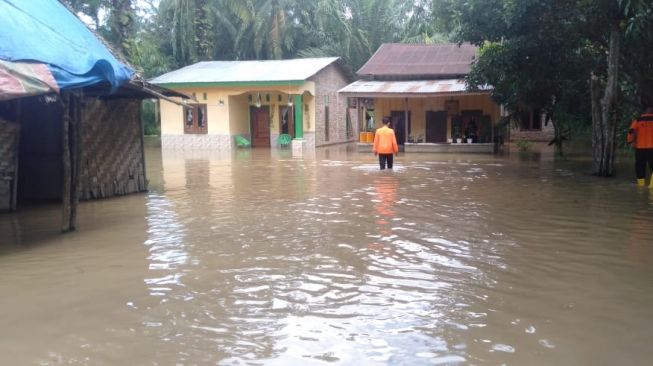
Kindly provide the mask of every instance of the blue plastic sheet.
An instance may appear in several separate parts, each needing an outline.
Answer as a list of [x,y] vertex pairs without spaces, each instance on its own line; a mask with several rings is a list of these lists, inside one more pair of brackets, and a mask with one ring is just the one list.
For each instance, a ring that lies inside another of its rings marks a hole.
[[48,65],[60,89],[78,88],[103,82],[109,82],[114,89],[129,80],[133,74],[132,70],[117,60],[111,53],[81,21],[64,6],[56,0],[0,0],[0,59],[11,61],[37,61]]

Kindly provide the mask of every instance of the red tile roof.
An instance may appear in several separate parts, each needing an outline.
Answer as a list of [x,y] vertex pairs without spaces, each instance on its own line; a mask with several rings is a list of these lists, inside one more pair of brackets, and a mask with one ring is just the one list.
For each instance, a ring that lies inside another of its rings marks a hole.
[[477,53],[477,47],[470,44],[400,44],[395,43],[391,44],[383,44],[361,69],[357,73],[360,77],[371,76],[379,79],[388,78],[406,78],[412,76],[422,78],[440,78],[456,76],[463,76],[469,73],[471,65]]

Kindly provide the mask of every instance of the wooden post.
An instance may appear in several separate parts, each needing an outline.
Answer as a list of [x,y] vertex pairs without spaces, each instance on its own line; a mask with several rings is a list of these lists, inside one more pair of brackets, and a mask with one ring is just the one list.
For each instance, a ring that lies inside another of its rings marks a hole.
[[409,135],[409,128],[408,130],[409,124],[409,120],[408,118],[409,114],[408,98],[404,98],[404,107],[405,111],[404,121],[405,127],[404,125],[405,131],[405,135],[404,135],[406,140],[404,143],[404,152],[405,150],[405,143],[407,143]]
[[491,117],[490,121],[491,137],[491,141],[494,145],[494,153],[498,153],[498,141],[495,141],[495,127],[496,121],[493,121]]
[[[368,132],[370,131],[370,127],[367,123],[367,106],[361,106],[361,116],[363,117],[362,121],[363,130],[364,132]],[[359,98],[360,101],[364,100],[361,98]]]
[[20,137],[22,128],[21,116],[22,108],[22,99],[18,99],[16,103],[17,113],[16,121],[17,123],[17,129],[15,133],[16,143],[15,141],[14,170],[14,177],[13,177],[10,197],[9,210],[13,212],[17,210],[17,193],[19,174],[19,165],[20,143]]
[[14,176],[12,180],[12,184],[10,188],[11,192],[10,194],[9,211],[13,212],[17,210],[17,194],[19,171],[19,159],[20,139],[21,127],[19,124],[16,129],[15,136],[16,139],[14,147],[15,148],[14,161]]
[[356,98],[356,105],[358,120],[359,131],[359,135],[360,137],[360,132],[364,132],[368,131],[366,129],[365,116],[362,109],[361,104],[361,98],[357,97]]
[[69,137],[70,115],[70,94],[64,91],[61,95],[63,106],[62,129],[62,157],[63,179],[62,204],[62,232],[66,232],[70,231],[71,223],[70,224],[71,212],[71,170],[70,147]]
[[64,109],[62,121],[62,150],[63,182],[62,203],[63,201],[62,218],[62,232],[74,231],[76,227],[77,210],[78,206],[81,186],[81,142],[82,138],[81,131],[82,107],[82,97],[73,95],[65,91],[62,95]]
[[77,208],[78,208],[81,189],[81,160],[82,138],[83,98],[83,94],[78,95],[72,95],[71,98],[72,112],[73,112],[70,125],[71,129],[70,133],[71,139],[71,185],[71,201],[70,224],[70,229],[71,231],[76,229]]
[[[139,114],[140,140],[141,154],[141,158],[142,174],[143,180],[142,182],[137,178],[138,191],[141,192],[146,191],[147,185],[147,181],[145,159],[144,131],[144,122],[142,116],[143,110],[143,102],[141,101],[138,108]],[[158,107],[157,109],[158,101],[154,103],[155,107],[155,121],[158,113]]]

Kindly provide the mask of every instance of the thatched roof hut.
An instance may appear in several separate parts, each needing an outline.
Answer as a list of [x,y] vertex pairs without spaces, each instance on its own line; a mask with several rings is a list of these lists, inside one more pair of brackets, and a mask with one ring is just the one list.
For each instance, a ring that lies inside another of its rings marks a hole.
[[71,12],[57,0],[32,0],[24,2],[0,2],[0,21],[3,25],[0,31],[0,72],[0,210],[16,210],[21,201],[44,200],[61,200],[63,204],[63,231],[75,230],[76,210],[79,200],[101,198],[143,191],[147,188],[141,118],[141,101],[145,98],[166,98],[170,96],[186,96],[148,83],[142,78]]

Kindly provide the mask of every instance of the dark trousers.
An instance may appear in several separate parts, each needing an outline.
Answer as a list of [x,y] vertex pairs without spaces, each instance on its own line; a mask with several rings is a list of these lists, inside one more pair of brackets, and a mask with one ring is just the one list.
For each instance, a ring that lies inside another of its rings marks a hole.
[[386,161],[387,163],[388,170],[393,168],[393,154],[378,154],[379,160],[380,169],[383,170],[386,168]]
[[653,149],[635,149],[635,168],[637,179],[646,179],[646,168],[647,162],[652,171],[653,169]]

